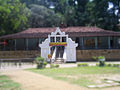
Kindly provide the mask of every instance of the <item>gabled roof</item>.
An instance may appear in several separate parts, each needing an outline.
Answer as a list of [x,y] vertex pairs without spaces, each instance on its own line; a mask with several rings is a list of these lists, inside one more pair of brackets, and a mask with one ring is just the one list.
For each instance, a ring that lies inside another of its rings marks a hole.
[[[70,36],[68,37],[83,37],[90,36],[88,37],[97,36],[120,36],[120,33],[118,32],[110,31],[106,30],[96,27],[69,27],[65,28],[60,28],[61,31],[64,32]],[[46,37],[44,38],[48,37],[48,34],[52,33],[50,32],[55,32],[56,28],[55,28],[49,27],[51,28],[30,28],[24,31],[14,34],[7,35],[3,36],[0,37],[0,39],[7,39],[22,38],[35,38]]]

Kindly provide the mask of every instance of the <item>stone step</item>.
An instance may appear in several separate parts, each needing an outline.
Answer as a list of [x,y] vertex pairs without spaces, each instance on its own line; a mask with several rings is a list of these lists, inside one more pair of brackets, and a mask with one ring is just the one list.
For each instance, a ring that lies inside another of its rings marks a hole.
[[59,64],[64,63],[64,59],[55,59],[54,63],[57,64]]

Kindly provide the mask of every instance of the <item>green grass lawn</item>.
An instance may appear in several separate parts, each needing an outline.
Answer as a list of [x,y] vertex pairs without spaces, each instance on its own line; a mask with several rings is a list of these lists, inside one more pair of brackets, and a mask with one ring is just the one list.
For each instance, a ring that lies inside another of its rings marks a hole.
[[16,83],[9,79],[10,78],[4,75],[0,75],[0,90],[21,90],[20,87],[21,86],[17,83]]
[[63,80],[68,81],[66,82],[72,83],[85,87],[87,87],[87,85],[96,84],[94,85],[98,84],[103,83],[104,80],[102,79],[105,77],[114,77],[114,75],[120,75],[120,68],[114,67],[99,67],[96,66],[92,67],[82,67],[66,68],[57,68],[49,69],[51,68],[43,69],[27,69],[30,71],[37,73],[42,74],[46,76],[49,76],[56,79]]

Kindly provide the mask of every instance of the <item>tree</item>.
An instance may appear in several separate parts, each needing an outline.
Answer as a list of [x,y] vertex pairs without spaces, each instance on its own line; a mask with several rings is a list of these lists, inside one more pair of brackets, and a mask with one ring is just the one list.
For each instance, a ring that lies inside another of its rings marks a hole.
[[2,35],[14,33],[26,28],[27,27],[27,23],[29,14],[29,10],[25,7],[26,6],[18,1],[20,0],[0,0],[0,35]]
[[87,6],[87,3],[89,3],[89,0],[76,0],[77,4],[76,5],[76,18],[77,22],[76,25],[79,26],[86,26],[88,21],[89,14],[88,14],[86,6]]
[[[115,13],[115,9],[116,5],[114,4],[112,8],[109,9],[109,3],[113,3],[112,4],[114,3],[110,0],[100,0],[102,1],[98,0],[93,0],[93,1],[88,3],[87,5],[87,9],[89,13],[89,24],[93,26],[97,26],[104,29],[109,30],[115,30],[118,28],[116,27],[118,23],[118,18],[116,14]],[[116,1],[118,0],[114,0],[112,1]]]
[[60,20],[61,16],[59,14],[55,14],[55,12],[54,11],[43,6],[37,5],[31,5],[31,9],[30,7],[31,12],[30,23],[31,21],[30,26],[33,27],[47,27],[58,26],[60,22],[61,18]]

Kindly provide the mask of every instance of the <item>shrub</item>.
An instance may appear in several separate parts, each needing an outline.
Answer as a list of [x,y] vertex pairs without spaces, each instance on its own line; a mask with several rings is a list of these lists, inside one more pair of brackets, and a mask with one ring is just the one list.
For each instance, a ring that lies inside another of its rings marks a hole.
[[105,57],[103,56],[98,56],[98,60],[100,60],[104,61]]
[[59,64],[56,64],[55,67],[58,68],[59,68]]
[[50,68],[59,68],[59,64],[53,65],[55,64],[50,64]]
[[96,60],[99,62],[99,66],[105,66],[105,57],[103,56],[97,56],[99,57],[94,56],[92,57],[95,61]]
[[113,67],[120,67],[120,64],[113,64]]
[[81,63],[76,65],[79,67],[81,67],[90,66],[86,63]]
[[47,64],[48,63],[44,60],[45,59],[41,57],[37,57],[35,60],[36,65],[37,63],[37,68],[40,69],[45,68]]
[[93,58],[92,56],[93,60],[97,60],[98,59],[97,56],[93,56]]
[[99,63],[96,63],[96,66],[99,66]]
[[106,66],[111,67],[114,65],[112,64],[106,64]]

